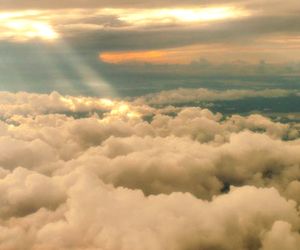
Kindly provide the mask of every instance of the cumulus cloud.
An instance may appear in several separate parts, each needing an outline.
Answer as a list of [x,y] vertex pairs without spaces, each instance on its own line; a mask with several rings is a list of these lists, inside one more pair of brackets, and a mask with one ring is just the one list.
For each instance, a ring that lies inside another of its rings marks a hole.
[[8,92],[0,92],[0,117],[5,119],[17,115],[31,115],[35,116],[41,114],[62,113],[83,113],[96,112],[118,114],[128,114],[133,116],[138,113],[142,113],[144,115],[152,113],[157,113],[155,109],[148,105],[173,105],[185,103],[191,103],[217,101],[236,100],[255,97],[270,98],[294,96],[299,96],[299,90],[274,89],[252,90],[229,90],[221,91],[202,88],[196,89],[188,89],[180,88],[174,90],[164,91],[135,98],[131,98],[131,101],[127,100],[116,99],[112,100],[103,98],[84,96],[64,96],[55,91],[49,94],[39,94],[23,92],[12,93]]
[[295,233],[296,232],[291,232],[291,225],[285,222],[281,221],[276,221],[278,222],[275,222],[270,232],[266,233],[266,234],[263,240],[263,250],[269,250],[284,249],[288,249],[293,250],[298,248],[300,243],[300,239],[299,234]]
[[[278,249],[296,250],[299,245],[299,229],[300,155],[299,124],[284,124],[258,114],[245,116],[237,115],[227,116],[198,107],[173,107],[166,103],[187,102],[193,102],[198,99],[221,100],[259,96],[270,97],[291,95],[290,91],[275,90],[259,92],[255,91],[235,91],[219,92],[200,89],[193,93],[188,90],[171,91],[132,100],[114,100],[75,96],[64,96],[59,94],[1,93],[0,122],[0,190],[1,194],[0,209],[0,248],[13,250],[88,249],[124,250],[145,249],[229,249],[259,249],[263,250]],[[148,104],[165,104],[160,108]],[[285,239],[278,241],[279,235],[283,235]]]
[[8,118],[15,115],[34,115],[51,113],[55,113],[78,112],[76,113],[85,112],[100,111],[104,112],[111,111],[122,113],[126,113],[129,109],[130,104],[120,100],[111,101],[111,100],[103,98],[98,98],[79,96],[80,97],[70,96],[62,96],[57,92],[53,92],[50,94],[38,94],[22,92],[19,92],[15,94],[7,92],[0,92],[0,101],[1,105],[0,110],[0,116],[4,118]]
[[[47,203],[52,201],[50,197],[43,205],[43,200],[39,199],[40,206],[45,206],[34,213],[19,217],[13,217],[7,220],[6,225],[1,227],[1,247],[8,249],[116,249],[195,249],[199,248],[210,249],[218,248],[229,249],[258,249],[263,243],[267,248],[278,220],[283,221],[288,229],[284,234],[291,238],[297,237],[297,233],[299,220],[295,206],[295,202],[285,200],[274,188],[266,189],[259,189],[247,186],[234,189],[228,194],[217,197],[209,202],[197,199],[190,194],[178,193],[146,197],[139,191],[130,190],[121,188],[115,189],[105,185],[96,176],[81,171],[60,178],[65,187],[67,201],[61,201],[61,206],[53,210],[45,208]],[[44,191],[54,191],[53,187],[43,184]],[[271,231],[261,241],[260,235],[269,230]],[[29,184],[35,185],[39,178],[30,180]],[[33,199],[40,196],[28,196]],[[34,207],[34,203],[29,204]]]

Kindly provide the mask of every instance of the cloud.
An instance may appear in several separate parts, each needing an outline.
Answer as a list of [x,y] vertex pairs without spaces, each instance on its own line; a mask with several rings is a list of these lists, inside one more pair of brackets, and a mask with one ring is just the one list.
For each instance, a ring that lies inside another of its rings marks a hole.
[[[283,221],[290,229],[284,234],[290,237],[294,237],[299,226],[299,220],[294,203],[281,197],[275,189],[259,189],[252,187],[235,188],[228,194],[217,197],[209,202],[197,199],[189,194],[177,193],[168,196],[164,195],[145,197],[141,192],[124,189],[113,189],[105,185],[96,177],[85,172],[80,171],[68,176],[62,177],[60,181],[64,184],[68,200],[55,210],[42,208],[35,213],[22,217],[12,218],[7,222],[7,226],[1,226],[1,248],[18,249],[95,249],[99,248],[112,249],[120,248],[125,249],[166,249],[209,248],[241,249],[261,246],[261,235],[279,221]],[[39,178],[28,181],[29,185],[35,185]],[[267,245],[270,237],[267,233],[265,241]],[[53,189],[50,185],[46,190]],[[32,207],[35,203],[29,203]]]
[[[22,217],[34,213],[42,207],[49,208],[47,209],[53,210],[65,200],[65,195],[59,186],[52,179],[34,172],[30,172],[30,171],[24,168],[17,168],[9,174],[4,178],[0,180],[0,189],[2,194],[3,194],[0,207],[1,207],[0,214],[0,218]],[[45,197],[45,192],[48,194]]]
[[286,249],[297,249],[300,243],[300,239],[298,234],[293,232],[292,233],[291,227],[292,226],[287,223],[282,221],[279,221],[275,222],[270,232],[266,233],[265,237],[263,241],[263,250],[273,250],[285,248]]
[[162,1],[156,0],[149,2],[146,1],[132,0],[123,1],[119,0],[89,0],[85,1],[79,0],[70,0],[66,2],[62,2],[57,0],[47,0],[40,3],[34,0],[29,0],[25,2],[20,2],[16,0],[12,0],[8,2],[6,1],[0,1],[0,7],[4,9],[52,9],[75,8],[151,8],[174,7],[195,7],[211,5],[220,5],[224,4],[233,5],[239,5],[246,6],[250,8],[266,8],[271,9],[270,4],[271,2],[274,8],[279,7],[283,10],[287,9],[291,10],[293,7],[297,6],[297,0],[291,0],[287,3],[283,4],[281,0],[253,0],[242,0],[216,0],[212,1],[202,0],[188,0],[184,1],[174,0],[164,0]]
[[265,98],[271,98],[295,96],[299,95],[298,90],[276,89],[250,90],[248,89],[241,90],[235,89],[222,91],[216,90],[211,90],[203,88],[195,89],[188,89],[180,88],[174,90],[164,91],[139,97],[128,99],[129,101],[118,99],[112,99],[95,97],[62,95],[55,91],[49,94],[39,94],[23,92],[14,93],[6,92],[0,92],[0,117],[7,119],[15,115],[31,115],[35,116],[41,114],[63,114],[68,112],[75,113],[82,113],[97,112],[103,114],[107,113],[132,116],[145,115],[152,113],[156,113],[154,108],[148,105],[173,105],[185,103],[192,103],[235,100],[258,97]]
[[180,88],[175,90],[164,91],[154,94],[150,94],[143,97],[137,99],[137,103],[138,101],[145,102],[149,104],[156,105],[176,104],[192,102],[215,101],[235,100],[240,99],[256,97],[272,98],[275,97],[283,97],[291,95],[297,95],[299,91],[295,91],[280,89],[270,89],[255,91],[257,90],[232,90],[218,91],[201,88],[197,89],[188,89]]
[[[260,45],[262,40],[273,36],[273,40],[277,39],[277,35],[288,37],[290,36],[295,37],[299,32],[298,25],[296,25],[299,21],[296,15],[277,16],[275,15],[263,15],[241,18],[234,20],[227,20],[205,25],[200,24],[179,26],[175,24],[168,27],[157,27],[154,25],[152,29],[150,24],[146,27],[134,27],[130,29],[105,29],[100,32],[89,31],[87,30],[80,33],[71,33],[65,39],[66,42],[74,47],[96,48],[100,51],[107,51],[150,50],[180,47],[199,44],[223,44],[225,47],[233,44],[246,46],[250,44],[257,49],[257,46],[253,46],[257,40]],[[101,43],[97,42],[101,40]]]
[[[94,249],[113,250],[211,250],[215,249],[234,250],[274,250],[278,249],[297,250],[300,243],[300,219],[299,214],[300,198],[300,125],[296,114],[281,114],[287,121],[273,114],[267,117],[261,114],[221,114],[203,107],[228,102],[259,99],[267,100],[288,100],[290,105],[284,108],[284,103],[276,104],[291,112],[294,105],[297,109],[299,65],[281,62],[299,59],[299,1],[295,0],[284,2],[277,0],[156,1],[120,0],[21,1],[0,1],[0,31],[1,46],[0,81],[3,89],[48,92],[59,88],[84,94],[95,94],[95,89],[110,88],[108,82],[125,96],[129,92],[133,96],[141,90],[144,96],[133,98],[121,98],[110,99],[53,92],[49,94],[18,92],[0,92],[0,250],[90,250]],[[143,64],[148,51],[177,52],[179,59],[172,65]],[[144,93],[182,86],[183,82],[189,87],[199,87],[200,82],[211,88],[227,82],[240,90],[177,89],[153,94]],[[99,56],[119,54],[133,60],[141,56],[140,63],[110,61],[118,64],[109,64],[99,61]],[[250,63],[262,59],[277,60],[282,64]],[[245,83],[256,83],[257,90],[242,89]],[[182,53],[187,55],[186,65],[179,65]],[[213,10],[234,10],[213,16]]]
[[19,92],[15,94],[7,92],[0,92],[1,101],[0,116],[3,117],[10,117],[14,115],[32,115],[52,113],[79,112],[101,111],[104,112],[115,110],[116,111],[124,109],[123,111],[126,113],[126,108],[129,104],[124,101],[112,101],[108,99],[104,98],[90,97],[78,96],[80,97],[72,96],[62,96],[57,92],[53,92],[50,94],[37,94],[33,93]]
[[[183,3],[182,1],[167,0],[161,1],[155,0],[150,3],[145,1],[142,2],[137,0],[122,1],[118,0],[99,0],[101,1],[93,0],[84,1],[78,0],[73,0],[66,2],[56,1],[58,0],[50,1],[43,1],[43,3],[38,3],[33,0],[28,1],[25,3],[21,3],[15,0],[9,2],[1,1],[0,3],[0,7],[5,8],[21,9],[26,8],[55,8],[53,9],[62,8],[93,8],[114,7],[121,8],[119,7],[132,8],[143,8],[148,7],[157,8],[173,6],[193,6],[206,5],[207,1],[204,0],[200,1],[192,0],[188,0]],[[230,2],[236,2],[238,1],[215,0],[214,4]]]
[[[126,1],[125,6],[123,1],[90,1],[86,2],[78,1],[65,3],[49,2],[44,2],[35,7],[33,3],[27,2],[23,5],[24,11],[20,10],[16,13],[7,11],[2,14],[3,23],[11,24],[22,21],[22,23],[38,23],[42,24],[69,44],[78,48],[93,48],[98,51],[133,50],[144,50],[170,48],[199,44],[244,44],[252,44],[257,40],[260,46],[262,39],[270,40],[270,35],[275,40],[283,36],[295,36],[299,33],[298,16],[294,13],[298,8],[297,1],[292,1],[283,5],[280,1],[270,4],[268,0],[263,1],[243,1],[218,1],[213,5],[203,1],[203,5],[197,1],[190,1],[197,4],[191,7],[180,7],[182,1],[159,1],[160,8],[151,9],[151,5],[156,6],[155,2],[138,4],[141,1]],[[64,11],[64,7],[72,7],[72,13],[68,14]],[[22,3],[18,3],[16,7],[22,8]],[[11,28],[12,24],[2,29]],[[34,13],[27,10],[36,9]],[[217,15],[214,10],[218,13],[223,10],[223,19],[222,12]],[[51,6],[57,9],[51,11]],[[14,5],[11,1],[7,5]],[[185,1],[183,5],[190,5]],[[6,11],[7,6],[1,8]],[[185,22],[190,19],[193,22]],[[214,22],[209,21],[215,18]],[[95,8],[98,3],[99,7]]]
[[[147,1],[84,1],[69,1],[61,3],[46,1],[39,3],[32,1],[22,3],[14,1],[1,1],[0,54],[2,59],[0,65],[0,76],[1,90],[44,92],[58,90],[67,93],[72,89],[72,94],[93,94],[94,88],[85,86],[90,84],[101,89],[103,81],[101,75],[107,75],[107,81],[121,88],[119,92],[125,92],[124,82],[131,83],[136,86],[141,73],[133,66],[122,67],[108,66],[100,62],[98,55],[114,55],[117,51],[121,57],[145,62],[151,50],[166,53],[158,57],[154,56],[152,61],[159,62],[187,64],[202,57],[221,64],[217,72],[224,78],[215,80],[214,70],[209,67],[198,71],[192,67],[177,67],[171,69],[165,65],[153,71],[153,66],[148,64],[141,69],[147,73],[147,85],[157,79],[165,81],[164,86],[171,84],[183,86],[181,81],[190,82],[192,86],[198,87],[205,82],[205,86],[227,80],[223,73],[243,75],[238,80],[242,81],[251,76],[253,72],[270,77],[280,75],[285,79],[247,79],[247,83],[267,82],[273,85],[284,82],[298,81],[298,71],[293,66],[285,65],[278,67],[234,67],[227,66],[228,61],[244,61],[253,63],[263,59],[269,62],[297,62],[300,57],[298,46],[299,42],[299,19],[297,14],[298,6],[297,0],[282,4],[282,1],[216,1],[214,5],[203,0],[200,5],[198,1],[180,1]],[[209,12],[215,10],[233,10],[219,16]],[[211,73],[208,84],[204,79],[202,73]],[[94,72],[94,77],[88,78],[90,71]],[[119,61],[114,57],[107,61]],[[36,69],[33,73],[32,66]],[[126,70],[126,76],[122,74]],[[181,74],[181,80],[177,75]]]
[[[300,149],[299,124],[283,124],[258,114],[243,116],[236,114],[228,117],[203,108],[187,107],[150,107],[142,97],[137,100],[111,100],[92,97],[66,96],[57,93],[45,94],[3,92],[1,96],[0,149],[0,190],[2,197],[0,204],[0,248],[16,250],[20,249],[83,249],[140,249],[257,249],[268,250],[277,247],[296,250],[299,242],[300,219],[298,215],[300,183],[300,158],[298,153]],[[209,98],[225,99],[257,95],[258,92],[205,92]],[[277,91],[259,93],[270,97],[290,93]],[[278,241],[278,235],[284,235],[284,240]],[[205,90],[198,90],[197,96]]]

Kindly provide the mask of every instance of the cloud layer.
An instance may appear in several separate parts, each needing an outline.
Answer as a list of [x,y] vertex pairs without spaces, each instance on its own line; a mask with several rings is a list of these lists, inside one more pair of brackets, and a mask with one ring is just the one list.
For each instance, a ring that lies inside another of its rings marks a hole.
[[[100,99],[88,97],[62,96],[56,92],[49,95],[1,92],[0,153],[0,249],[66,249],[103,249],[110,250],[171,249],[259,249],[263,250],[284,249],[296,250],[300,242],[300,219],[298,214],[300,187],[299,124],[282,124],[258,114],[247,116],[234,115],[227,117],[206,109],[191,107],[180,108],[167,105],[157,108],[148,106],[149,98],[140,98],[131,101]],[[215,92],[211,98],[232,98],[230,93]],[[268,96],[287,94],[276,90],[259,94]],[[252,92],[240,92],[241,98],[258,94]],[[166,98],[171,104],[175,100]],[[202,90],[198,90],[198,99]],[[195,101],[193,94],[190,101]]]
[[[104,78],[115,87],[124,86],[125,81],[133,89],[144,84],[148,87],[149,83],[159,82],[160,87],[173,84],[172,88],[179,86],[205,87],[217,84],[223,86],[228,82],[239,82],[241,87],[249,83],[265,87],[267,82],[273,89],[277,86],[298,88],[300,51],[299,46],[299,4],[297,0],[291,0],[284,2],[277,0],[257,0],[175,1],[170,0],[162,1],[119,1],[94,0],[48,1],[12,1],[1,0],[0,5],[0,85],[0,90],[39,92],[49,92],[56,90],[69,94],[91,94],[97,91],[86,84],[99,85],[104,82]],[[148,62],[155,64],[162,63],[166,64],[156,68]],[[139,80],[143,71],[146,82]],[[212,65],[207,64],[202,58],[207,59]],[[121,91],[129,90],[126,85]],[[200,61],[197,67],[192,63]],[[136,64],[131,62],[139,62],[138,69]],[[107,64],[112,61],[116,64]]]
[[282,97],[286,97],[290,95],[299,95],[300,93],[296,90],[272,89],[267,89],[258,91],[256,90],[230,90],[218,91],[201,88],[197,89],[187,89],[181,88],[176,90],[163,91],[155,94],[151,94],[138,98],[137,101],[145,102],[149,104],[156,105],[176,104],[192,102],[215,101],[237,100],[239,99],[260,97],[267,98]]

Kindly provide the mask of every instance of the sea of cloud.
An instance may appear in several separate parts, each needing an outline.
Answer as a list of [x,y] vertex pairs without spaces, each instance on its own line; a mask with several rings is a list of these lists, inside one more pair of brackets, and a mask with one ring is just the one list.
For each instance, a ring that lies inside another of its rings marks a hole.
[[[200,99],[217,100],[260,96],[271,97],[291,94],[280,90],[215,92],[201,89],[186,93],[184,89],[161,93],[154,96],[140,97],[134,100],[112,100],[87,97],[63,96],[55,92],[48,94],[16,93],[0,92],[0,249],[11,250],[164,250],[283,250],[298,250],[300,243],[300,218],[299,214],[300,194],[300,126],[296,123],[282,124],[260,114],[227,116],[197,107],[175,107],[170,104],[188,100],[189,94],[192,102]],[[153,105],[164,103],[159,107]]]

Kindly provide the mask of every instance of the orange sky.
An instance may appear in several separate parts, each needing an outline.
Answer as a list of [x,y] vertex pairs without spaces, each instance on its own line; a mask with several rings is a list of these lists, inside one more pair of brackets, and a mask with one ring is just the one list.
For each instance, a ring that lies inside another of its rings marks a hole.
[[251,63],[255,63],[262,59],[275,63],[296,60],[294,59],[300,60],[300,49],[299,40],[292,37],[283,37],[279,40],[267,40],[261,41],[257,44],[250,44],[242,46],[238,45],[221,44],[199,45],[187,46],[178,48],[157,50],[131,51],[122,51],[106,52],[100,53],[99,58],[103,62],[116,64],[132,62],[160,64],[188,64],[203,58],[209,59],[209,61],[219,63],[239,60],[243,60]]

